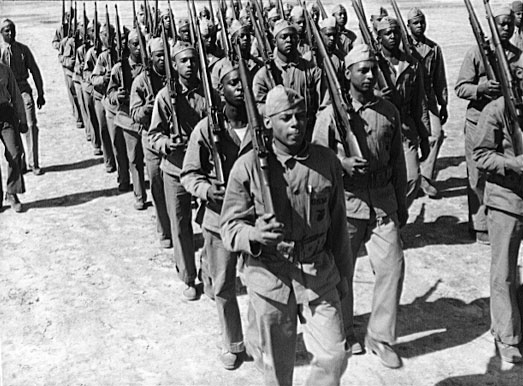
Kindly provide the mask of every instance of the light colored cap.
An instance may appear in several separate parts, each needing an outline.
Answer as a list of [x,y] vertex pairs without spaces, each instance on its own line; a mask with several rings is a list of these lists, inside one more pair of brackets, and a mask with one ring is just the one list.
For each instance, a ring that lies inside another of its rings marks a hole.
[[265,116],[270,117],[280,113],[297,107],[305,110],[305,100],[295,91],[282,85],[278,85],[269,91],[266,98],[265,109]]
[[162,52],[164,51],[164,47],[162,38],[156,37],[158,38],[152,38],[149,40],[147,44],[149,52],[151,53],[160,51]]
[[225,76],[231,72],[239,68],[238,67],[238,66],[232,63],[229,59],[225,58],[226,59],[221,60],[220,66],[217,69],[217,73],[220,83],[221,83]]
[[319,12],[319,9],[316,3],[312,2],[308,4],[307,5],[307,9],[309,13],[318,12]]
[[[106,25],[105,23],[101,25],[99,33],[100,32],[106,32],[108,28],[107,23]],[[111,24],[109,24],[109,27],[111,31],[114,31],[115,29],[113,25]]]
[[421,9],[417,7],[413,7],[415,8],[410,9],[407,16],[407,20],[414,20],[420,18],[425,18],[425,16]]
[[380,7],[378,11],[376,12],[371,12],[371,19],[375,19],[385,17],[383,16],[388,16],[388,12],[384,7]]
[[270,19],[276,18],[281,19],[281,17],[279,13],[277,8],[272,8],[268,13],[267,18]]
[[358,44],[353,47],[353,49],[345,56],[344,60],[346,68],[348,68],[352,65],[359,62],[371,60],[371,61],[375,61],[376,59],[372,53],[369,46],[365,44]]
[[227,18],[235,19],[235,14],[233,9],[231,8],[227,8],[225,15],[226,19]]
[[336,19],[332,16],[331,16],[327,18],[319,21],[319,25],[321,30],[326,29],[333,28],[337,28]]
[[292,29],[296,34],[297,32],[296,27],[288,21],[286,20],[280,20],[275,23],[275,25],[273,31],[273,36],[276,38],[278,34],[287,29]]
[[496,17],[505,16],[513,16],[513,12],[511,7],[507,5],[500,5],[493,10],[493,15],[496,19]]
[[342,11],[343,11],[347,12],[345,7],[339,3],[332,8],[331,15],[333,15]]
[[174,58],[179,54],[186,51],[190,50],[196,52],[195,48],[190,44],[191,43],[181,41],[177,41],[177,42],[172,49],[171,54],[172,57]]
[[6,19],[3,19],[0,25],[0,31],[3,31],[3,29],[9,26],[13,26],[14,27],[15,25],[13,21],[9,19],[5,18]]
[[303,16],[304,15],[304,11],[303,7],[299,6],[294,6],[290,14],[290,17],[293,18],[299,18]]
[[239,14],[239,19],[245,18],[249,16],[249,13],[247,9],[245,8],[241,9],[241,10]]
[[377,28],[377,32],[391,28],[399,28],[399,26],[398,21],[394,18],[387,16],[386,16],[378,23]]
[[249,31],[249,29],[246,25],[242,25],[238,20],[233,20],[230,27],[229,32],[231,36],[231,39],[234,39],[236,35],[242,31],[242,30]]
[[170,15],[169,9],[168,8],[164,8],[160,10],[160,17],[165,18],[165,17],[169,17]]
[[515,12],[523,12],[523,2],[521,1],[514,1],[513,3],[512,1],[511,7],[514,13]]
[[134,40],[138,39],[138,32],[134,29],[130,31],[128,35],[128,41]]
[[203,36],[207,36],[212,34],[216,32],[216,29],[214,24],[209,20],[203,20],[199,22],[199,24],[201,33]]

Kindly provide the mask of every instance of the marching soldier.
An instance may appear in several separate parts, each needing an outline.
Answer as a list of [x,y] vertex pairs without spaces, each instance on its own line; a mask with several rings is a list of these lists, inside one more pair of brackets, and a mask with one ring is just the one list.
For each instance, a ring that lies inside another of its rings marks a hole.
[[[160,90],[155,100],[148,136],[151,146],[162,155],[161,167],[163,174],[166,204],[170,221],[175,262],[179,277],[186,284],[183,293],[184,298],[191,301],[196,300],[198,296],[195,285],[196,273],[191,212],[191,195],[185,190],[180,181],[180,174],[186,150],[184,144],[198,122],[204,117],[206,110],[206,100],[198,76],[198,59],[196,51],[193,46],[180,40],[172,51],[174,67],[178,74],[175,96],[169,95],[167,86]],[[176,120],[179,130],[179,137],[172,136],[171,123],[171,118]]]
[[[473,150],[477,129],[477,123],[482,110],[490,101],[502,95],[498,81],[487,79],[479,47],[475,44],[465,55],[455,87],[455,91],[458,97],[469,101],[466,114],[465,131],[465,155],[467,166],[468,184],[467,188],[469,217],[469,231],[474,235],[477,242],[482,243],[489,243],[486,209],[483,200],[485,185],[485,176],[483,172],[479,171],[473,158]],[[509,42],[514,30],[514,18],[512,9],[507,6],[497,7],[493,12],[496,24],[500,32],[500,38],[509,62],[517,61],[522,52]]]
[[127,40],[127,46],[129,54],[124,56],[121,61],[115,64],[112,69],[107,90],[107,99],[110,104],[116,108],[116,114],[114,119],[115,131],[123,135],[125,146],[125,155],[127,158],[127,165],[128,169],[127,173],[131,172],[135,200],[134,207],[137,211],[146,209],[146,191],[144,173],[144,154],[141,141],[140,125],[133,122],[130,116],[130,100],[131,86],[135,78],[144,71],[144,66],[141,58],[138,33],[134,30],[129,33]]
[[444,139],[443,125],[446,123],[448,116],[447,103],[448,105],[448,96],[445,66],[441,49],[439,45],[425,36],[426,25],[427,27],[425,16],[419,8],[412,8],[408,14],[408,24],[414,44],[413,48],[415,57],[420,61],[424,71],[424,84],[428,105],[431,132],[429,138],[430,152],[426,160],[421,163],[421,188],[426,195],[432,198],[436,197],[438,193],[432,182],[435,177],[435,166],[439,152]]
[[400,113],[402,125],[402,133],[407,173],[407,209],[417,196],[421,181],[420,166],[420,159],[418,155],[418,146],[421,150],[421,161],[425,160],[429,153],[429,143],[430,123],[423,79],[423,72],[420,64],[417,60],[400,50],[399,45],[401,41],[399,27],[397,20],[390,17],[385,17],[378,23],[378,35],[383,56],[389,63],[391,77],[395,87],[391,90],[387,89],[381,90],[382,94],[391,100]]
[[292,10],[290,16],[290,21],[295,27],[297,31],[298,41],[298,50],[300,54],[303,58],[307,60],[311,60],[312,54],[310,45],[307,43],[305,25],[305,18],[304,11],[303,7],[299,6],[295,6]]
[[335,17],[337,25],[338,33],[338,48],[346,55],[352,48],[357,38],[356,34],[352,31],[346,28],[346,25],[348,21],[348,17],[346,9],[343,5],[338,4],[332,9],[331,15]]
[[339,81],[342,86],[345,82],[344,53],[337,47],[338,35],[338,30],[336,24],[336,19],[333,17],[329,17],[322,20],[319,23],[320,32],[328,54],[336,72]]
[[522,28],[523,14],[523,2],[518,0],[513,2],[511,6],[514,13],[515,30],[510,42],[519,49],[523,51],[523,32]]
[[[523,234],[523,156],[516,151],[514,140],[521,128],[512,125],[512,118],[508,116],[504,98],[501,97],[487,104],[481,112],[475,130],[473,157],[476,167],[483,172],[487,173],[484,202],[488,209],[487,215],[488,229],[491,246],[490,289],[491,332],[494,337],[496,351],[503,361],[514,363],[522,362],[521,344],[522,340],[522,318],[523,314],[522,289],[518,273],[518,253]],[[518,83],[518,87],[523,91],[523,62],[520,58],[513,66],[514,76]]]
[[148,130],[150,126],[155,97],[165,84],[165,69],[164,48],[163,43],[161,38],[154,38],[149,41],[148,46],[152,65],[136,77],[132,84],[130,99],[130,108],[131,116],[134,122],[140,124],[142,141],[142,147],[144,151],[145,163],[149,177],[151,194],[156,213],[157,232],[159,236],[159,241],[162,248],[172,248],[172,240],[169,216],[167,211],[162,170],[160,168],[162,157],[160,153],[152,148],[148,140]]
[[209,72],[212,73],[214,67],[218,61],[224,57],[224,53],[218,46],[216,43],[217,37],[217,31],[216,27],[212,22],[208,20],[203,20],[200,25],[200,29],[202,37],[203,42],[205,46],[205,51],[207,55],[208,69]]
[[[343,168],[348,230],[350,245],[352,269],[348,276],[349,294],[342,302],[345,329],[348,345],[354,354],[363,353],[362,348],[355,334],[353,322],[353,276],[357,254],[362,244],[365,244],[375,276],[375,283],[371,314],[367,328],[365,342],[367,349],[378,356],[383,365],[392,368],[401,367],[401,360],[391,346],[395,341],[398,306],[402,288],[404,271],[404,258],[400,237],[400,228],[407,222],[406,189],[407,183],[405,163],[402,141],[401,122],[399,112],[392,103],[374,94],[378,68],[374,57],[367,45],[356,45],[345,58],[346,74],[350,87],[348,98],[352,103],[355,111],[351,116],[351,125],[350,129],[358,139],[363,155],[360,157],[345,153],[346,139],[336,130],[332,104],[319,113],[312,142],[331,147],[337,152]],[[335,138],[334,144],[329,138]]]
[[[23,207],[17,195],[25,192],[25,185],[22,172],[22,165],[23,149],[21,141],[20,134],[28,132],[26,113],[24,107],[24,103],[16,82],[15,76],[9,67],[0,62],[0,137],[5,148],[5,154],[8,165],[8,173],[5,198],[13,210],[18,213],[23,211]],[[3,196],[1,173],[0,176],[0,209]]]
[[178,23],[178,32],[180,40],[184,42],[191,43],[190,30],[190,23],[188,18],[182,18]]
[[[195,128],[191,135],[183,165],[181,180],[187,191],[204,202],[206,207],[202,225],[204,240],[204,247],[209,268],[221,328],[222,348],[220,359],[225,368],[231,370],[237,367],[241,362],[244,346],[240,314],[236,297],[236,267],[238,255],[225,250],[220,234],[220,215],[225,191],[225,187],[218,181],[212,155],[213,149],[210,137],[212,135],[208,118],[204,118]],[[228,60],[222,69],[220,82],[225,104],[222,115],[223,119],[220,137],[220,149],[223,162],[222,166],[226,181],[235,160],[252,148],[251,139],[246,112],[243,91],[238,70]]]
[[91,141],[91,135],[94,130],[92,127],[88,111],[88,103],[82,88],[83,76],[83,70],[85,66],[85,55],[89,47],[87,43],[87,37],[84,37],[83,18],[82,18],[78,26],[79,40],[82,44],[77,47],[74,66],[73,79],[75,90],[79,104],[80,110],[84,124],[86,137],[87,141]]
[[272,149],[268,157],[271,183],[270,192],[274,205],[274,213],[267,213],[256,159],[257,153],[252,151],[242,156],[236,161],[230,174],[221,215],[221,235],[225,248],[244,255],[242,278],[247,287],[258,332],[256,344],[261,350],[265,385],[292,385],[295,356],[298,318],[302,323],[304,339],[308,351],[312,354],[311,366],[306,385],[338,385],[347,365],[348,354],[344,349],[345,341],[338,288],[346,290],[346,277],[350,269],[349,242],[346,226],[341,167],[332,151],[305,141],[307,116],[305,100],[293,90],[279,85],[269,91],[266,99],[264,123],[273,134]]
[[30,71],[37,90],[37,99],[36,104],[39,110],[44,106],[46,102],[44,96],[43,82],[39,68],[29,47],[15,40],[16,34],[16,28],[14,23],[9,19],[3,19],[0,29],[4,42],[0,44],[0,61],[11,68],[14,75],[24,103],[26,118],[29,130],[24,134],[26,152],[25,150],[26,159],[23,163],[36,175],[42,174],[39,164],[38,130],[35,107],[31,86],[28,81]]

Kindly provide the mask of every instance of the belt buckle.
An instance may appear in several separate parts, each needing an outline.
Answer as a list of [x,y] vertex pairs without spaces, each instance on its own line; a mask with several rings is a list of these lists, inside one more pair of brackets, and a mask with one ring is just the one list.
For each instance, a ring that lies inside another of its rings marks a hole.
[[294,241],[290,242],[282,241],[278,246],[278,250],[283,257],[291,263],[294,264],[297,260],[297,245]]

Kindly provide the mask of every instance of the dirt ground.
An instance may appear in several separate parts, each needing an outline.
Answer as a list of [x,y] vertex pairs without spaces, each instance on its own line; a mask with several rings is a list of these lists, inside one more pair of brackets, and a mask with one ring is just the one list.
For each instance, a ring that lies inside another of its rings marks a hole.
[[[236,372],[223,371],[217,356],[218,323],[214,303],[204,295],[199,301],[188,303],[181,300],[182,283],[176,277],[171,250],[161,250],[156,241],[154,209],[150,206],[144,213],[133,210],[133,193],[117,194],[115,174],[106,174],[101,159],[94,156],[82,130],[76,129],[64,88],[63,75],[50,42],[60,17],[60,1],[0,1],[0,17],[11,17],[18,26],[18,40],[30,46],[43,73],[47,104],[38,114],[41,143],[41,165],[46,172],[42,177],[26,175],[27,193],[21,196],[26,212],[18,215],[5,206],[0,214],[0,328],[1,367],[4,385],[260,385],[263,381],[252,363],[244,363]],[[450,89],[450,119],[445,128],[447,137],[439,160],[438,188],[443,192],[440,200],[420,198],[412,205],[410,220],[403,232],[407,270],[399,317],[398,350],[405,359],[401,370],[387,370],[371,355],[354,356],[341,382],[345,385],[522,385],[523,368],[500,363],[495,354],[489,327],[489,247],[475,244],[467,234],[466,178],[462,132],[465,103],[457,99],[452,89],[464,54],[473,41],[465,10],[460,1],[422,1],[427,10],[428,35],[442,45],[447,66]],[[373,279],[367,256],[359,258],[355,280],[357,330],[363,336],[370,309]],[[302,385],[306,376],[308,357],[300,341],[295,373],[295,385]],[[130,23],[130,2],[119,1],[123,24]],[[239,300],[243,318],[246,313],[247,297],[241,293]],[[414,2],[399,1],[404,14]],[[483,9],[480,0],[474,2],[482,21]],[[375,5],[386,1],[366,1],[367,14],[371,13],[370,3]],[[176,10],[185,8],[183,3],[176,3]],[[88,12],[91,16],[93,5],[89,3]],[[356,24],[351,12],[351,26]]]

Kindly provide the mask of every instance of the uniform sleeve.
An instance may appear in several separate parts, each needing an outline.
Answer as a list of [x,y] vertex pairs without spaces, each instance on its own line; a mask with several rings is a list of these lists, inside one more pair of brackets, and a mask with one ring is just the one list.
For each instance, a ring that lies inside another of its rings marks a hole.
[[13,72],[7,66],[8,79],[8,83],[9,93],[11,97],[11,102],[17,114],[19,120],[21,124],[26,124],[27,122],[25,109],[22,97],[14,76]]
[[122,84],[121,72],[121,63],[118,63],[112,68],[106,93],[107,98],[110,104],[114,106],[118,106],[119,102],[117,96],[118,91]]
[[412,105],[410,110],[413,112],[415,120],[419,138],[428,138],[431,131],[428,104],[424,84],[424,78],[420,63],[418,63],[416,67],[416,80],[414,87],[413,97],[411,100]]
[[163,93],[159,92],[155,100],[151,120],[151,124],[148,131],[148,140],[153,149],[160,152],[164,156],[168,155],[169,151],[168,145],[170,141],[169,134],[169,118],[168,105],[165,101]]
[[32,75],[37,91],[37,96],[44,96],[43,83],[41,73],[37,64],[31,51],[28,47],[25,47],[26,55],[26,61],[27,67],[30,71]]
[[479,170],[504,176],[506,169],[505,165],[506,159],[510,156],[498,151],[502,146],[502,141],[504,134],[503,104],[498,102],[503,99],[498,99],[485,107],[481,113],[478,123],[473,153],[473,157]]
[[479,76],[480,72],[480,66],[479,59],[476,54],[477,48],[473,46],[465,55],[458,77],[455,87],[456,95],[460,98],[472,101],[480,100],[482,98],[477,94],[478,84],[487,82],[486,76]]
[[207,200],[207,192],[211,185],[209,178],[209,174],[211,170],[211,166],[209,161],[210,155],[210,150],[209,145],[202,132],[208,129],[208,120],[205,118],[200,121],[192,132],[189,141],[187,150],[184,158],[182,171],[180,176],[182,185],[188,192],[202,200]]
[[91,82],[96,91],[102,94],[105,94],[107,89],[108,81],[106,74],[107,70],[106,69],[106,62],[103,55],[99,55],[91,75]]
[[335,161],[333,184],[333,190],[330,205],[330,214],[331,222],[327,237],[327,241],[330,249],[333,254],[336,265],[341,275],[346,277],[350,275],[352,269],[351,265],[350,250],[350,242],[347,229],[346,210],[345,206],[344,189],[342,177],[342,170],[340,162],[336,159],[332,159]]
[[436,46],[435,64],[433,84],[434,89],[436,98],[440,106],[446,106],[448,103],[448,93],[446,73],[444,60],[441,48],[438,46]]
[[252,182],[245,163],[246,157],[244,156],[237,160],[232,169],[227,186],[220,219],[220,232],[224,246],[228,250],[234,252],[242,252],[257,256],[260,252],[260,245],[252,241],[251,235],[253,231],[256,218],[253,197],[251,193]]
[[90,49],[89,49],[86,54],[84,63],[83,74],[84,81],[91,83],[91,78],[95,65],[94,50]]
[[62,33],[62,27],[56,28],[54,36],[52,40],[52,45],[54,49],[59,50]]
[[265,106],[265,102],[269,88],[267,80],[267,68],[262,66],[255,75],[253,81],[253,91],[258,110],[261,116],[264,116]]
[[391,121],[394,127],[394,134],[391,142],[390,161],[392,168],[392,182],[397,200],[398,212],[402,211],[407,212],[406,200],[407,176],[405,159],[401,136],[401,118],[398,110],[394,107]]
[[62,64],[63,66],[71,71],[74,71],[75,62],[76,58],[76,54],[74,48],[73,42],[73,38],[67,38],[63,46],[62,60]]
[[147,90],[146,82],[145,78],[146,74],[137,77],[132,84],[130,98],[130,114],[133,121],[145,125],[147,130],[151,120],[151,106],[154,106],[154,95],[148,95]]

